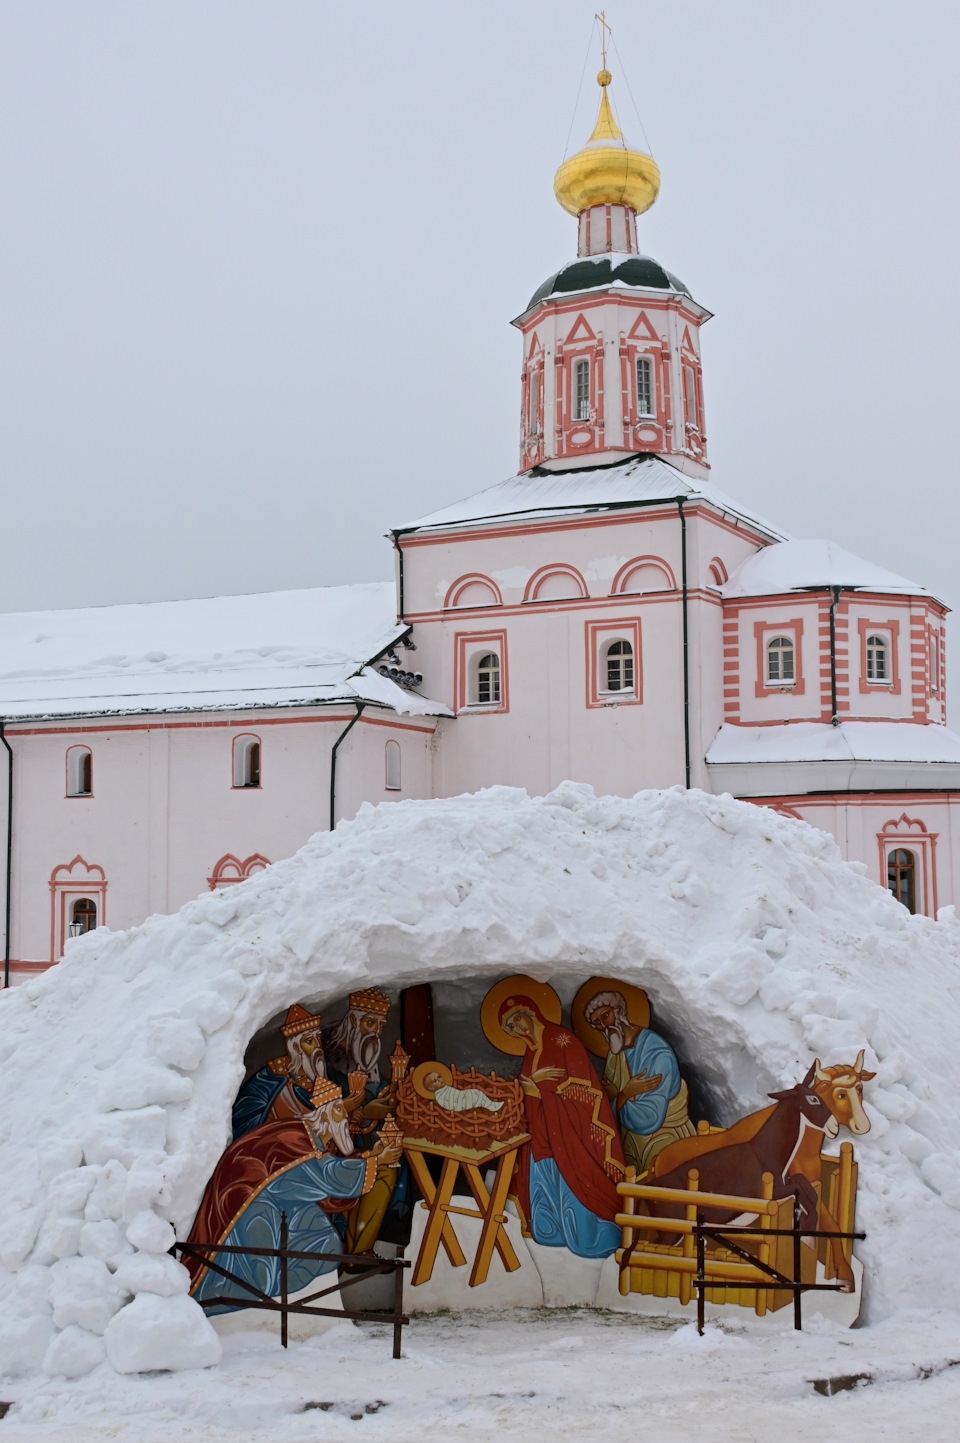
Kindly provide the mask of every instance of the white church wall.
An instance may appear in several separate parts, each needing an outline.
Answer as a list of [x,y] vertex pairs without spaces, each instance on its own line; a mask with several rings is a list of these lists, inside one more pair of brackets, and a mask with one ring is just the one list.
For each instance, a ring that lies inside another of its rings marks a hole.
[[[172,911],[222,877],[226,885],[296,851],[315,832],[329,827],[330,749],[355,712],[348,707],[322,712],[175,715],[80,722],[71,730],[55,723],[7,730],[15,756],[14,833],[11,950],[14,973],[39,969],[59,959],[76,900],[93,900],[97,924],[126,929],[152,914]],[[363,803],[432,796],[433,720],[406,722],[371,707],[339,748],[337,775],[337,817],[352,816]],[[233,740],[242,733],[260,740],[260,787],[234,787]],[[91,749],[92,794],[67,796],[67,748],[83,744]],[[385,747],[390,739],[400,745],[400,789],[387,789]]]
[[909,851],[915,859],[916,913],[934,918],[940,909],[960,902],[955,879],[955,863],[960,854],[960,800],[946,793],[853,793],[841,795],[784,797],[765,799],[763,804],[796,817],[831,835],[847,860],[861,864],[868,878],[887,887],[887,853],[894,848]]
[[[857,595],[848,601],[849,714],[854,717],[876,717],[910,719],[913,715],[912,662],[911,653],[911,606],[908,599]],[[869,681],[866,672],[866,637],[879,633],[891,644],[891,677],[888,683]]]
[[[738,720],[745,725],[768,724],[797,720],[820,720],[822,712],[820,613],[819,602],[795,593],[785,596],[765,597],[737,606],[725,603],[725,615],[737,617],[737,640],[739,671],[735,685],[738,689],[739,712],[736,718],[727,715],[727,720]],[[795,679],[793,685],[769,683],[766,673],[766,648],[769,641],[780,634],[793,638]]]

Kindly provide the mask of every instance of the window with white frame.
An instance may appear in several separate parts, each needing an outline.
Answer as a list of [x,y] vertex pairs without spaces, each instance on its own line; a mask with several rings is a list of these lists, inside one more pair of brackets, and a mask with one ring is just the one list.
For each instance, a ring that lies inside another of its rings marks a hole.
[[496,652],[482,653],[474,662],[471,695],[471,700],[476,705],[499,705],[501,700],[501,674],[500,659]]
[[582,358],[575,361],[573,369],[575,397],[574,419],[578,421],[589,421],[591,409],[590,388],[590,362],[588,358]]
[[939,695],[939,642],[936,632],[930,632],[930,688],[933,695]]
[[528,434],[535,435],[538,430],[539,390],[539,370],[535,367],[530,367],[528,374],[528,404],[527,427]]
[[633,645],[628,639],[618,638],[605,643],[601,651],[601,660],[600,691],[606,693],[634,692],[634,662]]
[[696,397],[696,380],[693,366],[686,365],[684,369],[684,377],[687,412],[687,419],[691,424],[696,425],[698,419]]
[[794,637],[790,634],[771,637],[766,644],[766,685],[793,685],[796,679],[795,654]]
[[233,740],[233,788],[259,788],[261,784],[261,746],[259,738],[254,735],[239,735]]
[[891,679],[890,654],[889,638],[881,633],[869,633],[866,638],[866,678],[867,682],[888,683]]
[[76,745],[67,750],[67,795],[73,797],[92,797],[92,755],[90,749],[84,746]]
[[653,383],[653,364],[650,357],[643,356],[637,358],[637,416],[650,416],[655,415]]
[[385,744],[385,787],[389,790],[401,790],[401,749],[398,741],[390,739]]

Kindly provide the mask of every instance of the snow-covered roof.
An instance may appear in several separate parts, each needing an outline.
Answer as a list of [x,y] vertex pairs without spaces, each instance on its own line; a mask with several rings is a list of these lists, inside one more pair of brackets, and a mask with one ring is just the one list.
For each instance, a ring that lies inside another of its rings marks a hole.
[[743,797],[870,789],[952,789],[960,787],[960,737],[940,725],[889,721],[844,721],[837,725],[814,722],[797,722],[776,726],[752,727],[722,724],[706,755],[714,790],[726,790]]
[[671,501],[681,497],[704,501],[780,542],[787,533],[733,500],[711,482],[696,482],[657,456],[632,457],[619,464],[551,473],[538,468],[515,476],[428,515],[406,526],[395,529],[399,532],[457,526],[518,517],[545,516],[560,513],[576,514]]
[[824,760],[941,763],[960,764],[960,736],[940,725],[889,721],[844,721],[835,726],[828,723],[797,722],[776,726],[753,727],[727,724],[722,725],[707,754],[708,763],[800,762]]
[[790,539],[767,547],[746,559],[733,573],[721,590],[723,597],[730,598],[778,594],[794,590],[821,589],[837,586],[846,590],[859,589],[915,595],[931,595],[919,584],[854,555],[832,541]]
[[6,719],[303,705],[361,699],[414,715],[443,714],[447,709],[395,684],[367,666],[409,629],[396,619],[395,588],[388,582],[187,600],[0,615],[0,715]]

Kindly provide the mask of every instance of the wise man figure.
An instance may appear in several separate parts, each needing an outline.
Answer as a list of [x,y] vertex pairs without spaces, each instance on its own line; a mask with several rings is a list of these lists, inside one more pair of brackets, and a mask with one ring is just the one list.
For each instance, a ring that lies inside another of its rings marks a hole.
[[[328,1078],[341,1086],[352,1130],[366,1139],[376,1138],[381,1124],[396,1104],[391,1085],[382,1086],[379,1065],[383,1034],[391,1004],[388,994],[376,986],[349,993],[347,1010],[340,1022],[324,1027],[321,1034]],[[380,1172],[374,1186],[347,1215],[343,1251],[354,1253],[371,1252],[391,1203],[401,1206],[405,1195],[407,1176],[406,1163]],[[364,1078],[362,1093],[357,1083],[358,1075]]]
[[[220,1159],[206,1188],[189,1240],[231,1246],[279,1247],[281,1214],[286,1212],[290,1252],[340,1253],[342,1249],[341,1237],[331,1218],[354,1206],[355,1200],[371,1193],[381,1175],[394,1176],[402,1151],[397,1133],[363,1153],[356,1154],[340,1087],[321,1077],[312,1088],[311,1110],[300,1117],[262,1124],[231,1143]],[[211,1260],[274,1298],[280,1291],[280,1258],[217,1252]],[[243,1297],[243,1288],[207,1267],[207,1262],[192,1257],[184,1261],[192,1276],[191,1294],[200,1302],[219,1296]],[[337,1266],[336,1262],[289,1257],[287,1287],[292,1295]],[[243,1303],[217,1307],[214,1311],[230,1311]]]
[[696,1134],[688,1111],[688,1090],[671,1045],[651,1029],[630,1022],[626,998],[616,990],[603,990],[594,995],[583,1010],[586,1022],[605,1036],[609,1049],[602,1082],[619,1125],[625,1158],[640,1175],[647,1170],[659,1152],[673,1141]]
[[321,1035],[328,1076],[347,1090],[350,1072],[363,1071],[366,1075],[368,1097],[377,1096],[381,1083],[379,1064],[383,1033],[391,1004],[388,995],[378,987],[354,991],[349,995],[347,1011],[339,1023],[325,1025]]
[[299,1117],[313,1109],[312,1090],[317,1080],[327,1076],[321,1037],[321,1014],[313,1014],[296,1002],[290,1008],[280,1030],[286,1044],[286,1053],[269,1061],[243,1084],[233,1106],[233,1138],[237,1139],[249,1130],[266,1122]]

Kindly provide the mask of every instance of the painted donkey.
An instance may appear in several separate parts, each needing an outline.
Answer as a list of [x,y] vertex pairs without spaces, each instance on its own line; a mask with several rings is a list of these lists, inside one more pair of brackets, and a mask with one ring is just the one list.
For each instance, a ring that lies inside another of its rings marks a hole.
[[[819,1199],[815,1185],[821,1181],[821,1151],[825,1137],[835,1138],[842,1124],[858,1136],[870,1131],[870,1124],[862,1105],[863,1083],[876,1074],[863,1068],[863,1049],[853,1065],[841,1064],[822,1069],[817,1059],[801,1082],[790,1089],[769,1094],[776,1104],[740,1120],[726,1131],[684,1139],[664,1149],[643,1181],[668,1188],[686,1188],[689,1169],[698,1168],[700,1191],[760,1198],[764,1173],[772,1174],[774,1199],[799,1193],[802,1227],[839,1232],[839,1225]],[[838,1238],[831,1246],[838,1280],[851,1292],[854,1286],[853,1272]],[[723,1224],[747,1219],[731,1209],[704,1208],[704,1221]],[[650,1216],[683,1216],[683,1205],[647,1201]],[[678,1241],[675,1234],[662,1234],[660,1242]]]

